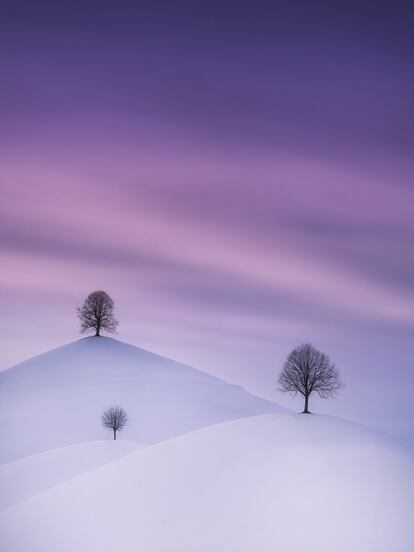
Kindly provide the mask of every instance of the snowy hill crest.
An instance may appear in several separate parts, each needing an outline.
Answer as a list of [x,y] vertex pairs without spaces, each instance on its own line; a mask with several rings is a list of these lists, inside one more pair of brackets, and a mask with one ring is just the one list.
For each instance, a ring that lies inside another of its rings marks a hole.
[[100,414],[110,405],[122,405],[128,412],[130,423],[119,437],[149,444],[211,424],[246,416],[282,411],[282,407],[250,394],[240,387],[198,370],[117,340],[105,337],[89,337],[63,346],[33,358],[0,373],[1,415],[14,437],[1,443],[0,460],[4,462],[35,453],[64,446],[108,438],[100,423]]

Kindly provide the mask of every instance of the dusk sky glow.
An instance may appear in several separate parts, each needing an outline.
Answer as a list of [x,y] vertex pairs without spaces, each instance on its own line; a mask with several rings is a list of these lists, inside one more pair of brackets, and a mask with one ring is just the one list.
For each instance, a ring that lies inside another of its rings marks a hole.
[[310,341],[332,356],[347,386],[338,400],[315,404],[315,410],[346,416],[386,428],[391,424],[413,438],[414,407],[410,393],[414,384],[414,125],[413,16],[398,2],[287,2],[244,5],[209,2],[202,7],[193,3],[87,2],[79,3],[16,3],[1,17],[0,212],[2,259],[0,277],[2,304],[0,369],[80,337],[76,309],[91,290],[104,288],[114,299],[120,339],[203,369],[291,407],[293,401],[275,391],[278,371],[293,345]]

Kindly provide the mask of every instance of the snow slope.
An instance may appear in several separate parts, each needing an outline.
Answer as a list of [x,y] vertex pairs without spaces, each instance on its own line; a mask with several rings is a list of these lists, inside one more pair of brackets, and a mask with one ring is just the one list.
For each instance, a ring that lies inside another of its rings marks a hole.
[[19,503],[23,500],[102,465],[122,457],[144,447],[143,445],[128,441],[111,440],[107,441],[99,441],[64,447],[26,457],[0,466],[0,509],[9,506]]
[[413,456],[380,435],[359,425],[335,418],[315,415],[269,414],[225,422],[182,435],[129,455],[0,512],[0,532],[4,549],[16,552],[107,552],[115,550],[119,552],[270,552],[412,552],[414,539],[412,516],[414,498]]
[[142,443],[154,443],[208,425],[236,418],[285,410],[275,404],[250,394],[240,387],[184,365],[108,337],[90,337],[72,343],[38,356],[0,373],[0,417],[9,437],[0,442],[0,462],[6,462],[46,450],[79,443],[106,439],[108,435],[100,424],[101,412],[109,406],[119,405],[127,409],[131,423],[118,437]]

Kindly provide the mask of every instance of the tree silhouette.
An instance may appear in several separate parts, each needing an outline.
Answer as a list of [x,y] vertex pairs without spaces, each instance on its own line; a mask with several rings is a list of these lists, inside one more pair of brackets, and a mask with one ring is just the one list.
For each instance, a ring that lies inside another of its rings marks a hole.
[[101,420],[104,427],[113,431],[113,437],[116,441],[116,432],[122,430],[128,423],[128,417],[126,411],[120,407],[111,407],[102,414]]
[[310,344],[303,344],[295,348],[289,355],[278,378],[281,392],[287,392],[295,395],[298,393],[303,395],[305,403],[303,413],[310,413],[308,408],[309,398],[312,393],[317,393],[319,397],[324,398],[335,396],[343,386],[338,372],[328,356],[318,350]]
[[81,322],[81,333],[95,331],[95,336],[100,336],[101,330],[112,333],[115,333],[118,323],[113,314],[114,303],[110,296],[105,291],[100,290],[90,293],[81,307],[77,309],[78,315]]

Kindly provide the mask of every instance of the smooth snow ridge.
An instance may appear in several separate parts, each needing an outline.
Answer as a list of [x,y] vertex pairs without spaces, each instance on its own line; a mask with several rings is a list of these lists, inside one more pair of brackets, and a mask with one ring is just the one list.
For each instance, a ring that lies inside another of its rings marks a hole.
[[0,509],[13,505],[52,487],[96,468],[102,465],[122,457],[144,447],[138,443],[128,441],[110,440],[86,443],[64,447],[29,456],[0,466]]
[[105,439],[109,434],[101,427],[100,418],[103,409],[118,404],[127,410],[130,420],[129,425],[119,434],[119,438],[150,444],[202,427],[236,418],[286,410],[276,404],[248,393],[242,388],[192,368],[111,338],[103,337],[91,337],[77,341],[36,357],[0,373],[0,416],[10,438],[0,441],[0,462],[6,462],[44,451],[74,444]]
[[122,458],[3,511],[0,515],[0,529],[4,549],[16,552],[69,552],[75,551],[130,552],[141,550],[148,552],[304,552],[412,552],[413,541],[412,507],[414,500],[413,456],[384,438],[356,424],[329,417],[313,415],[271,414],[240,419],[212,426],[177,437]]

